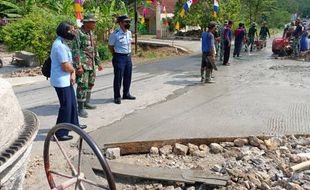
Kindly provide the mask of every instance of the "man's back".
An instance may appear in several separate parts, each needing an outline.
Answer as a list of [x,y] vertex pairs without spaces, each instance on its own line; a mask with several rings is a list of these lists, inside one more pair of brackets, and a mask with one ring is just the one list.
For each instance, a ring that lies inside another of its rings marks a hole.
[[249,34],[248,32],[249,37],[255,37],[255,34],[257,30],[255,27],[251,27],[249,30]]
[[208,53],[212,50],[211,49],[214,45],[214,35],[210,32],[203,32],[202,35],[202,52]]

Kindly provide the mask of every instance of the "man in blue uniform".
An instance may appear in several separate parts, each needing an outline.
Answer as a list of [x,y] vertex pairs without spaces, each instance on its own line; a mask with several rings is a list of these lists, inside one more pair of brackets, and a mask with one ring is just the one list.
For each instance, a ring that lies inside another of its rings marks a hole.
[[298,19],[300,18],[296,19],[295,24],[296,27],[293,33],[293,52],[295,57],[298,57],[300,52],[300,40],[303,33],[303,31],[300,19]]
[[113,85],[114,93],[114,102],[117,104],[121,104],[121,93],[120,95],[121,84],[123,81],[123,99],[135,100],[137,98],[130,94],[130,90],[132,74],[131,48],[132,35],[130,31],[129,32],[130,26],[130,19],[126,16],[119,16],[117,20],[119,24],[119,28],[114,32],[110,35],[109,42],[109,49],[113,56],[112,62],[114,70],[114,81]]
[[230,65],[229,61],[231,45],[232,37],[232,33],[231,28],[233,24],[233,22],[231,19],[228,23],[228,24],[224,29],[224,35],[225,39],[224,44],[224,56],[223,65],[228,66]]

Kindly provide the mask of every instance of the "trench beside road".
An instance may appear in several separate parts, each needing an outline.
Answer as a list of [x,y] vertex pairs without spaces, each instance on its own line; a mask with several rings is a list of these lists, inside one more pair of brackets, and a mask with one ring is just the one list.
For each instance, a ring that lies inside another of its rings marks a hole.
[[[214,72],[216,84],[200,84],[200,55],[194,55],[168,59],[154,63],[136,66],[133,75],[132,94],[138,97],[136,101],[123,101],[121,105],[114,105],[113,100],[112,84],[113,76],[112,69],[106,69],[103,73],[99,73],[93,95],[93,103],[97,104],[98,109],[89,111],[89,118],[80,120],[81,123],[89,125],[87,130],[100,147],[107,143],[188,138],[200,138],[233,136],[299,134],[308,134],[310,121],[309,89],[310,85],[310,70],[309,63],[290,60],[276,60],[271,57],[270,47],[259,52],[254,52],[250,55],[243,54],[241,58],[231,58],[231,67],[218,66],[219,72]],[[47,132],[55,123],[58,110],[58,103],[56,94],[53,88],[49,87],[49,81],[44,81],[35,84],[15,87],[14,89],[22,107],[30,110],[37,114],[40,121],[40,129],[34,143],[31,159],[42,156],[43,143]],[[27,180],[25,186],[29,187],[36,177],[32,176]],[[41,167],[37,175],[45,176]],[[38,187],[43,188],[46,183]]]

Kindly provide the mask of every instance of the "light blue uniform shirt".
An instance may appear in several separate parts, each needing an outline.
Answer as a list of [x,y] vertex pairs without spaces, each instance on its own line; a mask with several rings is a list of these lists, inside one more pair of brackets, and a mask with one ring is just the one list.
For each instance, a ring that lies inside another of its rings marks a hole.
[[131,49],[132,35],[130,31],[128,29],[127,32],[123,32],[123,31],[119,26],[118,30],[117,30],[110,35],[109,40],[109,44],[110,46],[114,46],[114,49],[116,53],[127,54],[131,53]]
[[57,88],[67,87],[71,85],[70,77],[70,73],[64,71],[61,66],[64,62],[67,62],[72,63],[72,56],[71,51],[67,44],[65,42],[61,37],[58,37],[54,42],[52,46],[51,55],[51,61],[52,59],[51,66],[51,75],[50,82],[53,87],[59,87]]

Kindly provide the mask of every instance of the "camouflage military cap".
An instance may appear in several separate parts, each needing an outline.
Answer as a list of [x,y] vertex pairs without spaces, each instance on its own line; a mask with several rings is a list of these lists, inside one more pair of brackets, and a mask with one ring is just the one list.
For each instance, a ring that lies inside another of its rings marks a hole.
[[97,22],[97,19],[93,14],[89,13],[85,15],[82,21],[83,22]]

